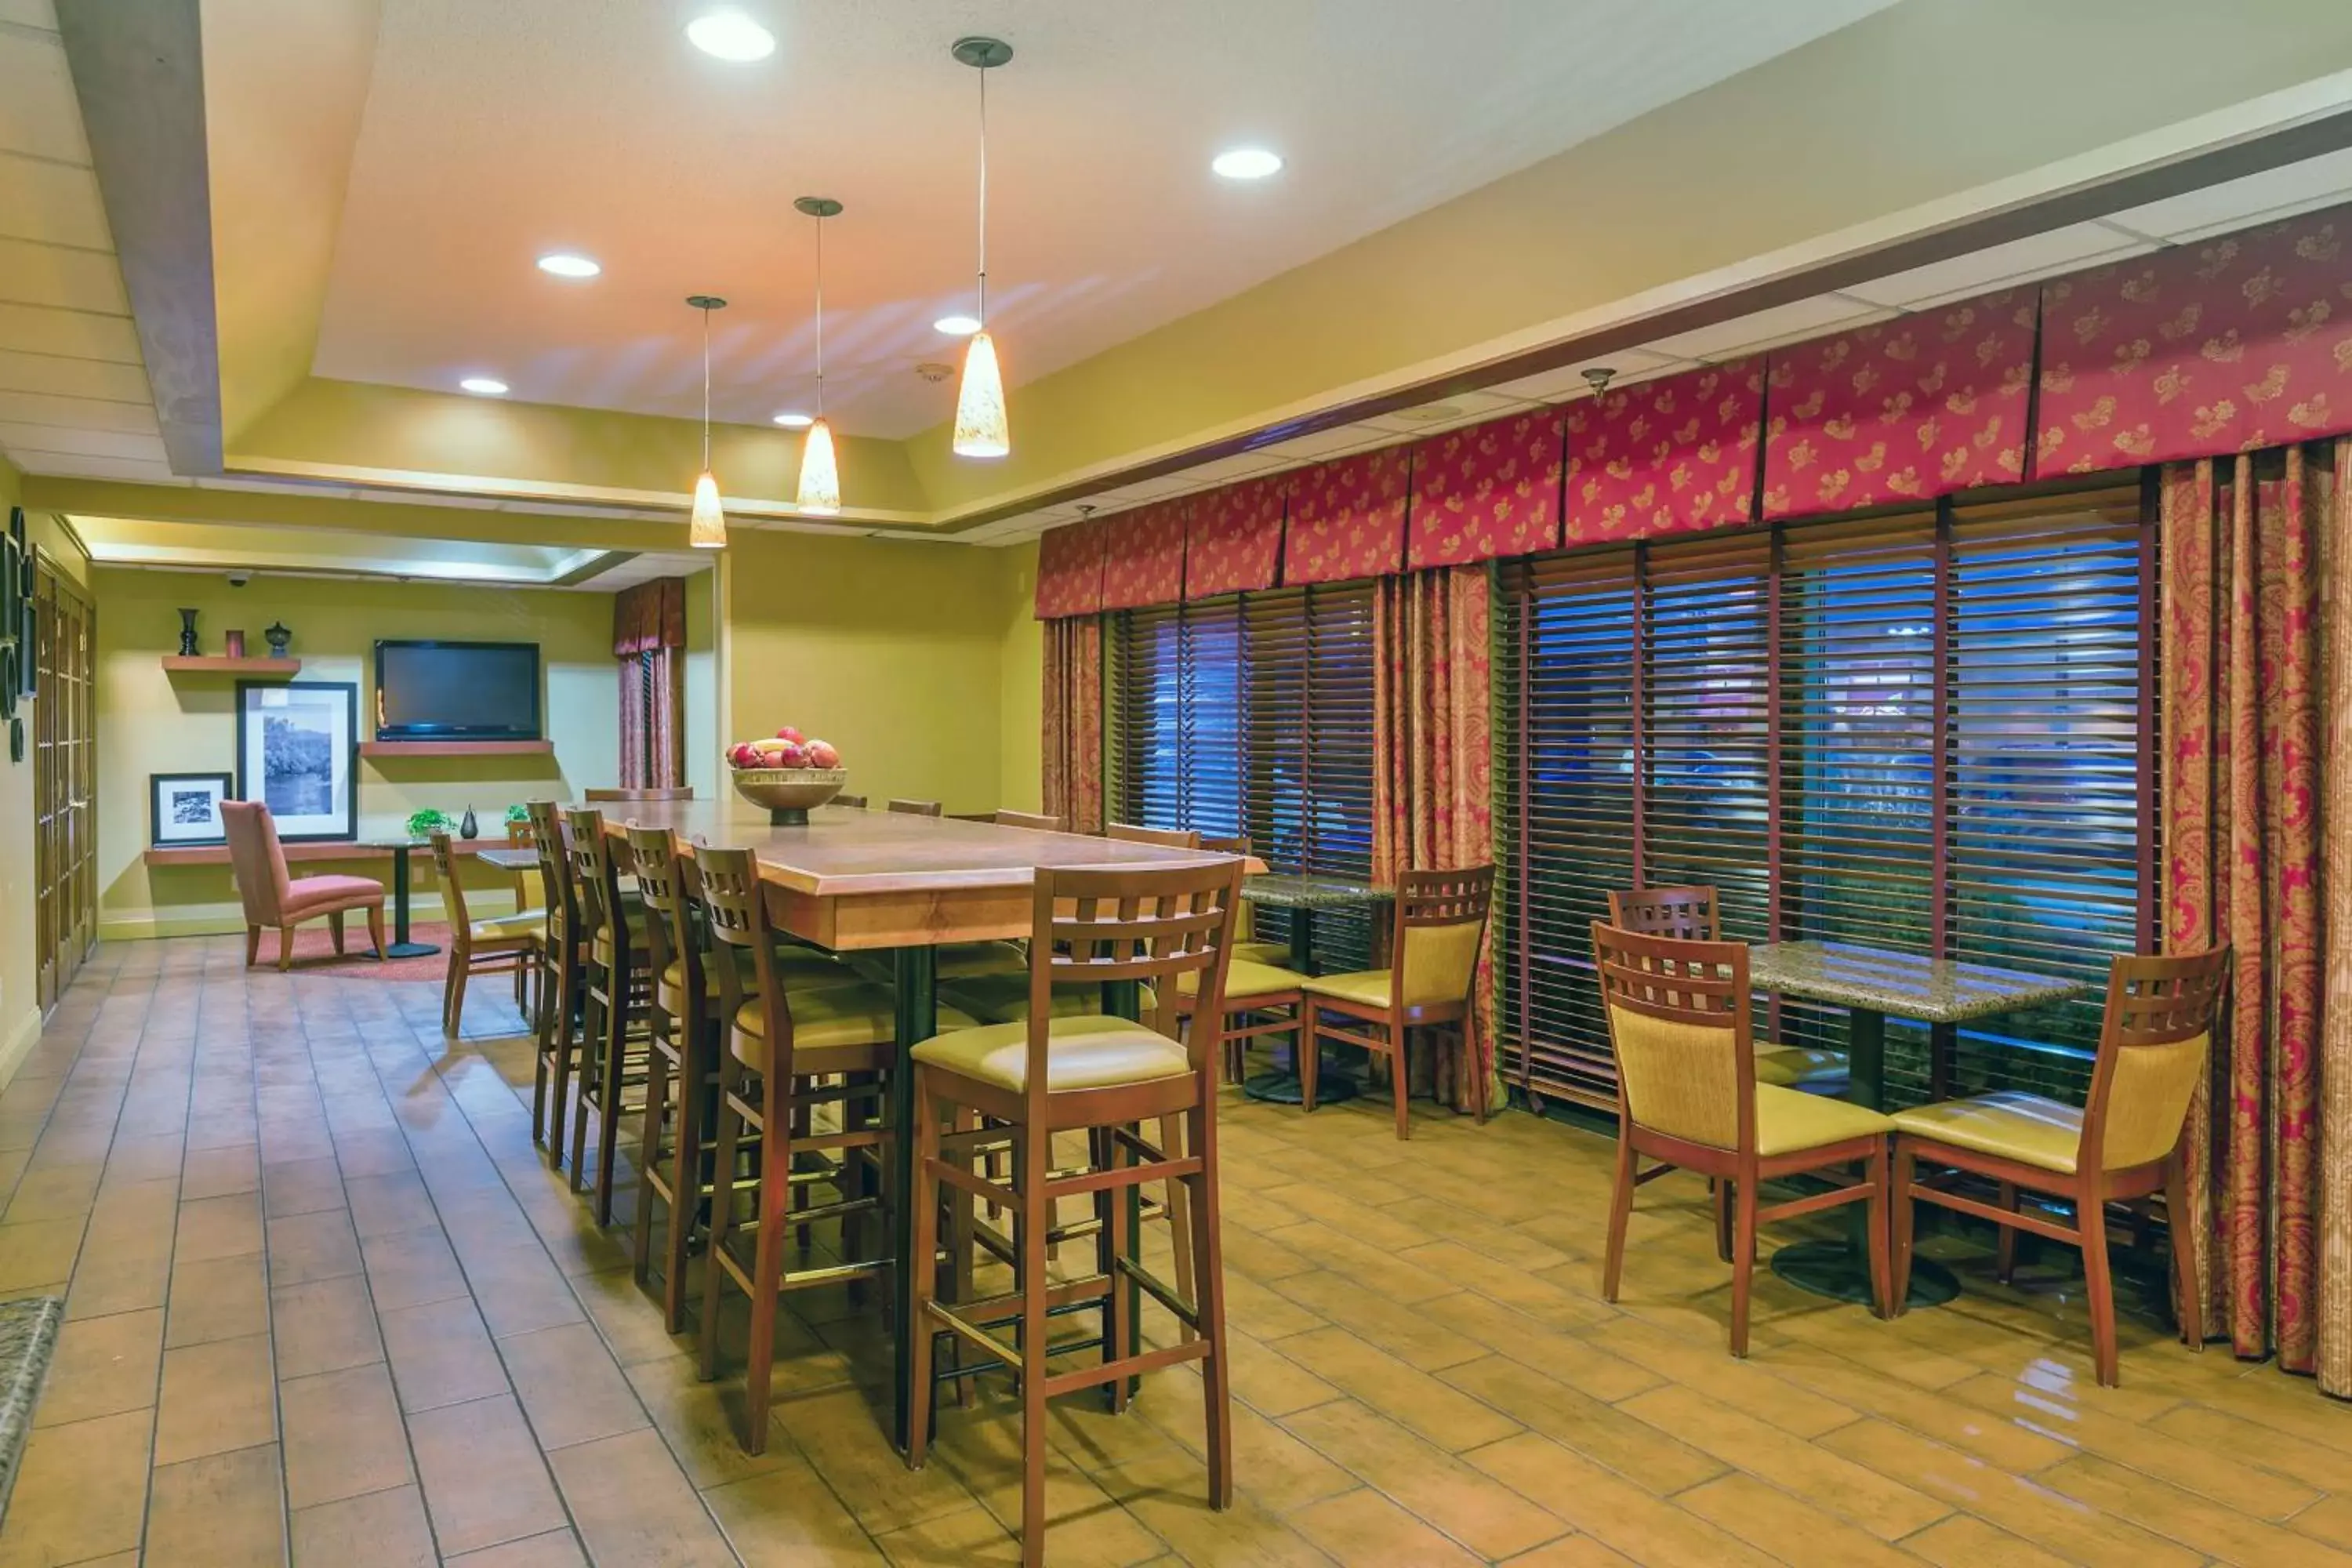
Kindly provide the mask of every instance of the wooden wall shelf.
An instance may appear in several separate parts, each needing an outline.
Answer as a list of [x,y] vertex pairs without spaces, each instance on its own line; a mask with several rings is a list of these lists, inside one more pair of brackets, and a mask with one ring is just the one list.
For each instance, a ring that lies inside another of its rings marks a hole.
[[360,755],[368,758],[552,755],[553,748],[551,741],[365,741],[359,745]]
[[303,664],[299,658],[234,658],[224,656],[189,656],[169,655],[161,658],[162,668],[171,673],[217,673],[265,677],[290,677],[299,673]]
[[[393,852],[390,848],[352,841],[284,843],[281,847],[289,865],[309,862],[341,861],[345,862],[386,861]],[[230,850],[224,845],[149,847],[142,853],[144,863],[150,867],[174,866],[228,865]],[[494,837],[487,836],[472,840],[453,840],[452,849],[460,856],[475,856],[487,849],[511,847],[502,831]],[[411,856],[428,853],[429,844],[421,842],[409,847]]]

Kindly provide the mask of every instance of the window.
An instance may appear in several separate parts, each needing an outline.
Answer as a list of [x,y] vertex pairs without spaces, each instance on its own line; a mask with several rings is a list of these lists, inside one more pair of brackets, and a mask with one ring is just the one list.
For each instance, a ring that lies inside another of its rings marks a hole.
[[[1505,571],[1496,681],[1502,720],[1496,822],[1507,879],[1499,897],[1505,1075],[1535,1093],[1607,1105],[1616,1079],[1591,970],[1590,921],[1604,917],[1611,888],[1704,882],[1720,889],[1726,935],[1741,940],[1840,940],[2104,981],[2108,957],[2149,940],[2153,786],[2141,760],[2151,695],[2141,664],[2150,530],[2137,491],[2105,490],[1592,551],[1516,563]],[[2101,1006],[2095,997],[1963,1030],[1938,1049],[1924,1027],[1889,1019],[1888,1084],[1894,1097],[2011,1085],[2079,1093]],[[1843,1045],[1844,1016],[1792,999],[1764,1004],[1758,1026],[1793,1042]]]
[[[1192,828],[1213,837],[1244,836],[1273,869],[1368,875],[1370,869],[1372,749],[1372,589],[1366,584],[1287,589],[1118,613],[1109,639],[1114,713],[1108,798],[1117,819],[1151,826]],[[1317,946],[1328,966],[1362,967],[1370,962],[1368,919],[1360,913],[1319,919]],[[1262,934],[1278,940],[1287,930],[1278,910],[1259,917]]]

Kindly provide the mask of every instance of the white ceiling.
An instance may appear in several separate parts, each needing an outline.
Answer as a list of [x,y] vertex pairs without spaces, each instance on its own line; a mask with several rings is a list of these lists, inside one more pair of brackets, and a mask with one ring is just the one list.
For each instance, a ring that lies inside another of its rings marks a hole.
[[50,0],[6,0],[0,7],[0,448],[22,471],[152,480],[170,477],[149,386]]
[[[991,314],[1015,384],[1087,357],[1885,7],[1892,0],[1527,0],[1112,3],[1074,0],[737,0],[773,26],[781,46],[765,62],[730,66],[694,51],[680,29],[709,0],[384,0],[374,71],[349,184],[315,367],[320,375],[446,390],[468,374],[498,376],[526,400],[692,416],[699,407],[698,327],[683,297],[709,290],[731,300],[713,324],[717,416],[751,424],[813,400],[812,222],[790,208],[799,195],[833,195],[848,209],[827,226],[827,399],[845,432],[900,437],[949,416],[955,386],[919,381],[913,366],[961,354],[929,322],[972,305],[977,80],[947,49],[969,31],[1004,37],[1017,58],[991,78]],[[1261,185],[1223,183],[1206,167],[1214,152],[1245,142],[1278,149],[1289,167]],[[533,258],[555,247],[584,251],[604,265],[601,279],[574,284],[540,275]]]
[[1726,361],[2011,286],[2023,284],[2352,200],[2352,152],[2333,153],[1913,270],[1889,276],[1602,357],[1448,398],[1444,403],[1347,424],[1153,479],[1003,520],[960,536],[975,543],[1010,544],[1079,518],[1082,506],[1102,514],[1221,485],[1249,475],[1301,467],[1346,454],[1414,440],[1440,430],[1498,416],[1511,409],[1557,405],[1590,393],[1581,371],[1604,363],[1616,373],[1613,384],[1630,384],[1704,363]]

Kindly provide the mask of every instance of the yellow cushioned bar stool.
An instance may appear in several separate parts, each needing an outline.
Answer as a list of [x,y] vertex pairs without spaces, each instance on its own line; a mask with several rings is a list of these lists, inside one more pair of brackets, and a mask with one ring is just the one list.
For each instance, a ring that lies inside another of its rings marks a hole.
[[594,1111],[598,1126],[594,1211],[599,1226],[611,1224],[618,1131],[626,1092],[645,1082],[647,1020],[652,975],[645,936],[645,910],[637,897],[623,898],[618,865],[601,811],[583,807],[564,814],[569,858],[573,869],[583,931],[583,1052],[572,1133],[572,1188],[582,1192],[586,1183],[586,1139],[589,1112]]
[[[2014,1237],[2021,1229],[2082,1247],[2097,1381],[2111,1387],[2120,1380],[2116,1317],[2105,1229],[2105,1205],[2162,1198],[2170,1229],[2179,1329],[2189,1346],[2201,1351],[2204,1335],[2182,1142],[2194,1089],[2208,1068],[2212,1025],[2230,962],[2226,946],[2198,955],[2118,957],[2113,961],[2100,1044],[2085,1107],[2013,1091],[1931,1104],[1895,1113],[1895,1300],[1902,1301],[1912,1257],[1915,1199],[1993,1221],[2000,1229],[2000,1271],[2005,1281],[2014,1268]],[[2074,1226],[2019,1207],[2021,1190],[2070,1201]],[[1998,1200],[1990,1204],[1957,1186],[1967,1176],[1993,1180]],[[1918,1178],[1922,1163],[1943,1169],[1932,1181]]]
[[[1032,1004],[1024,1022],[947,1030],[914,1047],[915,1171],[913,1262],[908,1279],[912,1338],[909,1467],[923,1465],[934,1410],[934,1337],[949,1333],[988,1358],[977,1370],[1013,1370],[1023,1407],[1022,1558],[1032,1568],[1045,1561],[1045,1401],[1057,1394],[1108,1385],[1113,1410],[1124,1410],[1129,1378],[1185,1361],[1202,1362],[1211,1506],[1222,1510],[1232,1499],[1233,1444],[1217,1198],[1214,1066],[1207,1031],[1181,1045],[1171,1005],[1156,1009],[1146,1024],[1106,1013],[1056,1016],[1051,992],[1150,982],[1171,1003],[1184,975],[1199,974],[1200,1005],[1214,1016],[1223,1005],[1223,973],[1241,862],[1225,858],[1163,868],[1036,871],[1029,951]],[[1008,1294],[950,1304],[939,1299],[936,1262],[942,1187],[954,1187],[960,1210],[976,1196],[1012,1213],[1014,1286]],[[1193,1266],[1190,1298],[1133,1258],[1128,1188],[1172,1179],[1185,1184]],[[1091,1197],[1099,1219],[1094,1272],[1079,1278],[1049,1279],[1046,1249],[1055,1198]],[[1176,1342],[1144,1350],[1135,1318],[1137,1290],[1170,1310],[1184,1331]],[[1100,1308],[1099,1339],[1049,1344],[1049,1312]],[[1013,1173],[1002,1184],[973,1169],[971,1152],[1011,1134]],[[1053,1170],[1055,1132],[1086,1132],[1088,1163],[1074,1173]],[[1144,1140],[1139,1127],[1170,1116],[1186,1122],[1185,1152],[1178,1154]],[[961,1131],[973,1111],[997,1125],[982,1131]]]
[[467,983],[473,973],[513,971],[519,979],[537,973],[548,927],[544,910],[528,910],[506,916],[475,919],[469,914],[450,834],[437,830],[429,836],[432,857],[439,880],[451,938],[442,1020],[444,1036],[453,1039],[460,1035]]
[[1475,986],[1495,875],[1492,864],[1458,869],[1407,871],[1400,876],[1394,900],[1390,968],[1307,978],[1302,986],[1309,1026],[1297,1055],[1304,1110],[1315,1110],[1321,1043],[1350,1044],[1388,1060],[1391,1073],[1396,1135],[1410,1138],[1407,1039],[1415,1027],[1441,1031],[1458,1041],[1458,1070],[1474,1079],[1472,1100],[1482,1123],[1487,1112],[1486,1075],[1477,1068]]
[[[1675,1168],[1689,1170],[1728,1186],[1733,1195],[1731,1352],[1744,1357],[1748,1349],[1750,1291],[1759,1224],[1858,1201],[1867,1203],[1873,1287],[1880,1317],[1890,1312],[1890,1265],[1885,1228],[1889,1119],[1858,1105],[1756,1082],[1747,945],[1633,933],[1594,921],[1592,931],[1598,974],[1619,1072],[1620,1133],[1602,1279],[1603,1297],[1617,1299],[1635,1186]],[[1801,1173],[1823,1173],[1860,1163],[1864,1179],[1767,1207],[1759,1202],[1761,1182]],[[1640,1170],[1643,1155],[1662,1162],[1654,1170]]]
[[532,1121],[534,1140],[545,1147],[551,1165],[562,1163],[566,1109],[578,1045],[576,1023],[582,993],[582,931],[574,877],[569,861],[559,808],[552,801],[527,802],[547,927],[544,942],[541,1004],[537,1010]]
[[[782,1292],[822,1284],[865,1281],[888,1271],[887,1225],[864,1226],[887,1205],[880,1183],[883,1145],[899,1131],[885,1123],[887,1075],[898,1068],[894,996],[888,989],[858,982],[804,989],[793,984],[769,916],[753,854],[697,846],[692,868],[718,979],[716,1015],[726,1021],[726,1052],[719,1058],[709,1226],[698,1346],[700,1375],[716,1376],[719,1321],[724,1288],[731,1280],[751,1300],[743,1449],[762,1454],[768,1440],[776,1315]],[[838,1250],[785,1268],[786,1230],[840,1222]],[[738,1187],[737,1173],[746,1135],[759,1139],[759,1158],[747,1193]],[[794,1208],[793,1194],[832,1187],[834,1201]]]

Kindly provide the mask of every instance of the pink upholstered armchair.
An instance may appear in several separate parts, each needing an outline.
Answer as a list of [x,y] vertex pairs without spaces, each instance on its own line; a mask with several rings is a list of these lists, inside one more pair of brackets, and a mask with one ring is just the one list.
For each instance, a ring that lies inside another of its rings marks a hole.
[[274,926],[279,933],[278,967],[283,972],[291,968],[294,929],[299,923],[323,916],[329,919],[335,952],[344,952],[344,913],[363,908],[376,957],[381,962],[384,951],[383,883],[362,877],[330,875],[290,879],[272,817],[266,805],[254,802],[223,801],[221,805],[235,878],[242,900],[247,927],[247,961],[249,967],[257,962],[262,929]]

